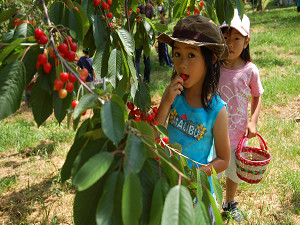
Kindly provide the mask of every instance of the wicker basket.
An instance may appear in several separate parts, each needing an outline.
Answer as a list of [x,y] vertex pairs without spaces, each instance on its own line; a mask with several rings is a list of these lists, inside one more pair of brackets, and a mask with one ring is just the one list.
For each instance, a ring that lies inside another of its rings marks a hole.
[[260,148],[252,147],[245,147],[244,144],[248,137],[244,135],[241,139],[235,151],[236,159],[236,165],[237,167],[236,172],[238,177],[248,183],[259,183],[262,179],[265,171],[271,159],[271,155],[269,154],[267,146],[265,142],[261,136],[258,133],[257,135],[259,138],[260,144]]

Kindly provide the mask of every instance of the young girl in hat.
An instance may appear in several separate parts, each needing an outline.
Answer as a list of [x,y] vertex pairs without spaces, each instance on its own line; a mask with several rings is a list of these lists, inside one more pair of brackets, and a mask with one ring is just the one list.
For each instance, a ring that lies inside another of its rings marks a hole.
[[[172,51],[174,66],[174,71],[171,82],[167,87],[163,95],[156,118],[157,122],[164,126],[168,117],[169,143],[179,143],[182,147],[182,154],[193,160],[193,162],[187,159],[190,169],[193,163],[195,167],[206,172],[209,177],[212,173],[212,166],[218,173],[224,170],[228,167],[230,159],[230,146],[228,132],[227,112],[225,102],[216,94],[219,81],[219,60],[226,57],[228,53],[221,31],[213,21],[200,15],[191,15],[178,21],[171,36],[163,33],[158,37],[158,41],[166,43],[172,47]],[[217,156],[214,160],[212,160],[213,146],[215,143]]]
[[[226,198],[223,204],[223,208],[225,212],[230,212],[234,219],[239,222],[243,220],[243,216],[239,211],[237,207],[238,202],[233,201],[238,188],[238,184],[243,181],[236,175],[235,150],[240,139],[246,134],[249,138],[255,137],[257,133],[257,123],[261,105],[261,96],[263,92],[262,84],[261,84],[257,67],[251,61],[249,47],[250,35],[249,37],[250,23],[249,19],[245,14],[241,20],[236,9],[235,13],[230,25],[225,23],[220,26],[226,42],[229,52],[229,57],[221,61],[219,91],[221,98],[227,103],[228,113],[229,133],[231,148],[231,159],[229,167],[225,172],[226,178]],[[251,117],[249,123],[247,112],[249,97],[251,93]]]

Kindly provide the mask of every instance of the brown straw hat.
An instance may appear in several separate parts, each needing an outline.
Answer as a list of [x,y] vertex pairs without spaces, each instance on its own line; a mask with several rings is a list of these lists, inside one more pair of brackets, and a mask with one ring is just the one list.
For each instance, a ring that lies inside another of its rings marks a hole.
[[220,60],[228,58],[228,49],[225,43],[224,38],[218,26],[210,19],[206,17],[196,14],[198,15],[191,15],[181,19],[178,21],[174,28],[173,34],[170,36],[164,33],[160,34],[157,39],[161,42],[166,43],[172,47],[174,41],[176,41],[196,46],[204,46],[210,49],[214,53],[215,53]]

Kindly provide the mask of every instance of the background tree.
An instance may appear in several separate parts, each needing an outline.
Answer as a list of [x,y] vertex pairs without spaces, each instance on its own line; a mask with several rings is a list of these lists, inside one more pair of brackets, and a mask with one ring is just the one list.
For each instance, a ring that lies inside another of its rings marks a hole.
[[[141,81],[134,64],[134,50],[143,44],[146,56],[150,54],[150,49],[155,41],[155,32],[165,32],[166,27],[150,20],[140,13],[136,6],[144,1],[110,0],[105,1],[95,0],[72,1],[68,0],[58,1],[36,0],[26,12],[22,8],[24,3],[12,5],[6,1],[7,6],[0,14],[0,22],[6,22],[6,31],[1,39],[0,50],[0,119],[5,118],[19,109],[24,88],[37,72],[38,77],[31,92],[32,111],[37,125],[41,126],[53,112],[59,124],[67,117],[68,124],[72,124],[77,131],[73,144],[69,151],[61,172],[62,183],[71,178],[77,189],[74,204],[74,224],[190,224],[211,224],[207,209],[211,203],[216,217],[216,224],[222,224],[222,220],[215,202],[210,193],[210,187],[207,176],[203,171],[188,168],[187,163],[188,158],[181,154],[181,146],[168,144],[168,131],[154,121],[157,108],[151,107],[148,86]],[[242,0],[210,0],[199,2],[184,0],[178,0],[173,7],[173,18],[180,18],[186,16],[187,12],[201,14],[211,18],[217,23],[230,22],[236,7],[242,15],[244,9]],[[89,48],[90,55],[94,55],[93,67],[98,78],[107,78],[110,84],[108,91],[100,89],[91,90],[85,83],[86,71],[76,69],[76,50],[81,47]],[[222,189],[214,171],[212,182],[218,202],[222,204]],[[93,110],[93,116],[80,122],[80,117],[89,109]],[[24,22],[24,18],[36,18],[37,24]],[[14,16],[19,9],[18,21]],[[194,202],[197,196],[198,202]]]

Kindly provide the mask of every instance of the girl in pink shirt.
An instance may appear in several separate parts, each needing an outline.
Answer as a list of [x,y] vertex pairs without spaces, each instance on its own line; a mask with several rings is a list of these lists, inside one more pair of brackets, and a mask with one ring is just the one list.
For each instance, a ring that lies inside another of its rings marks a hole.
[[[238,187],[238,184],[242,182],[236,175],[235,154],[235,150],[239,141],[244,134],[251,138],[256,136],[257,132],[257,123],[261,105],[261,95],[263,91],[259,76],[259,72],[255,64],[251,62],[249,48],[250,34],[249,36],[250,22],[248,17],[245,14],[241,20],[236,9],[235,14],[230,26],[225,23],[220,26],[227,45],[229,50],[229,57],[223,61],[220,70],[220,74],[219,90],[221,98],[227,103],[228,113],[228,117],[229,133],[231,149],[231,161],[229,167],[225,172],[226,178],[226,198],[223,204],[223,210],[231,215],[237,222],[241,222],[243,220],[243,216],[237,208],[237,204],[234,200]],[[248,105],[250,93],[251,95],[251,116],[248,122]]]

